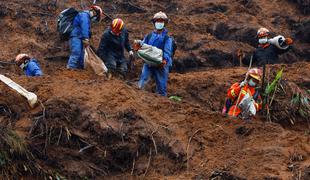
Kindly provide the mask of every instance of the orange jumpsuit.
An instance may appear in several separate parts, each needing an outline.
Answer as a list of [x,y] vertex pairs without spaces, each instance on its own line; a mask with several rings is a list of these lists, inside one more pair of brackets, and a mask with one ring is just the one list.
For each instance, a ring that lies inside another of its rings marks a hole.
[[[256,111],[259,111],[262,107],[262,101],[260,95],[255,94],[258,93],[255,88],[256,87],[252,87],[247,84],[243,87],[240,87],[239,83],[235,83],[228,89],[227,94],[228,98],[233,102],[231,107],[229,107],[228,115],[237,117],[241,112],[241,109],[237,106],[242,100],[246,94],[247,93],[249,93],[252,97],[254,96]],[[238,103],[237,101],[240,93],[241,93]]]

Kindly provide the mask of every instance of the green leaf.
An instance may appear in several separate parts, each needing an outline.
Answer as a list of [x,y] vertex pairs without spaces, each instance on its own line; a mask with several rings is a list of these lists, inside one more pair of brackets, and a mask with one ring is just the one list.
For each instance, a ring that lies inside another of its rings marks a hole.
[[265,95],[267,95],[274,91],[276,86],[276,85],[281,78],[283,73],[283,67],[277,74],[275,78],[271,84],[268,84],[265,90]]
[[182,101],[182,97],[176,96],[170,96],[169,99],[180,102]]

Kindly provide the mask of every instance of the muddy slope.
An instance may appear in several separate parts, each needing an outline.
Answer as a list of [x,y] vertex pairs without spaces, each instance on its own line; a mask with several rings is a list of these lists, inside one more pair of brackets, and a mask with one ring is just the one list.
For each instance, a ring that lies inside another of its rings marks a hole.
[[[216,0],[205,0],[191,1],[187,0],[159,1],[134,0],[128,1],[96,1],[110,14],[124,19],[130,32],[130,39],[141,38],[153,28],[149,21],[153,14],[159,10],[166,11],[172,20],[168,27],[178,43],[178,48],[174,64],[174,72],[170,74],[169,95],[176,95],[182,97],[182,101],[178,102],[153,94],[150,86],[144,91],[136,89],[135,81],[141,69],[141,62],[137,60],[135,70],[131,75],[131,79],[125,82],[113,77],[111,81],[97,77],[91,71],[67,71],[65,67],[69,48],[67,44],[60,41],[55,30],[55,18],[62,9],[71,6],[78,8],[89,5],[91,1],[65,1],[32,0],[26,1],[14,0],[0,2],[0,32],[1,60],[11,61],[17,53],[26,52],[38,58],[46,76],[39,78],[27,78],[15,67],[0,66],[0,72],[5,74],[29,90],[37,94],[41,103],[34,109],[30,110],[23,98],[0,83],[0,172],[3,179],[37,178],[98,179],[136,179],[140,178],[157,179],[309,179],[310,167],[310,140],[307,119],[296,115],[296,124],[291,126],[287,112],[281,115],[282,109],[275,110],[284,122],[266,122],[262,114],[249,123],[224,117],[219,113],[224,101],[225,91],[231,83],[243,80],[246,68],[230,67],[237,64],[234,52],[239,48],[250,53],[256,45],[254,37],[257,28],[264,25],[276,33],[295,38],[295,48],[279,59],[286,64],[269,67],[273,73],[284,67],[283,81],[297,85],[303,91],[309,90],[310,77],[309,70],[309,1],[260,1],[236,0],[232,1]],[[108,26],[110,20],[106,19],[102,24],[94,26],[92,42],[96,48],[104,28]],[[288,108],[293,94],[287,90],[283,98],[275,102]],[[285,14],[277,9],[286,9]]]

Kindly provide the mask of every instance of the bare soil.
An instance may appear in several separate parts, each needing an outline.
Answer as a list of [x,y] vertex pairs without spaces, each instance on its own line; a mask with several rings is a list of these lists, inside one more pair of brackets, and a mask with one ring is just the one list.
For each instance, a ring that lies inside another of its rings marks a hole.
[[[80,9],[82,5],[88,6],[91,1],[33,1],[12,0],[0,2],[0,44],[2,48],[0,55],[2,61],[11,61],[19,52],[28,53],[38,58],[45,74],[43,77],[26,78],[16,67],[0,65],[0,71],[27,89],[37,94],[41,103],[34,109],[30,109],[23,98],[7,88],[4,84],[0,84],[0,128],[5,132],[14,132],[23,140],[27,152],[20,156],[11,151],[12,146],[5,141],[5,136],[0,133],[0,153],[12,153],[10,166],[2,164],[0,155],[0,172],[11,172],[1,179],[40,179],[47,178],[88,179],[269,179],[310,179],[310,145],[309,118],[300,117],[291,106],[291,100],[296,90],[307,94],[310,86],[309,41],[309,1],[262,1],[236,0],[232,1],[208,0],[149,1],[145,0],[119,1],[96,1],[106,12],[114,16],[123,18],[130,32],[130,40],[139,39],[153,29],[150,20],[153,14],[160,10],[167,12],[171,20],[168,27],[178,43],[178,48],[168,86],[168,94],[182,97],[182,101],[178,102],[156,95],[152,91],[154,84],[144,90],[137,89],[136,85],[142,65],[141,61],[137,60],[128,80],[121,80],[116,77],[111,80],[101,77],[97,77],[90,71],[67,71],[65,67],[69,51],[68,44],[59,40],[55,22],[58,13],[66,7],[73,6]],[[256,29],[264,25],[276,33],[291,37],[295,40],[294,48],[288,53],[281,56],[279,65],[269,66],[271,79],[279,69],[284,68],[282,82],[285,93],[279,91],[276,95],[273,110],[272,122],[267,122],[262,112],[256,118],[249,122],[221,116],[220,112],[224,102],[226,90],[231,84],[244,78],[247,67],[238,67],[238,61],[235,56],[236,49],[241,48],[246,52],[251,52],[256,46],[255,37]],[[97,47],[104,28],[108,26],[110,21],[106,19],[100,24],[93,26],[92,44]]]

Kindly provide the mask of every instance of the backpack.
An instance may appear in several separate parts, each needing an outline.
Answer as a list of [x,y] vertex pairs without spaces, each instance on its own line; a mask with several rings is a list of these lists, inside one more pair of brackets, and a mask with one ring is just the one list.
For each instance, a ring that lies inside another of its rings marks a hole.
[[[172,39],[172,54],[171,58],[173,59],[176,51],[177,49],[177,44],[173,36],[166,35],[164,39],[164,45],[169,37],[170,38]],[[146,38],[146,42],[148,43],[152,35],[152,33],[149,33]]]
[[61,39],[64,40],[68,40],[73,29],[73,21],[76,16],[76,15],[80,12],[73,8],[68,8],[64,10],[59,14],[59,15],[57,19],[57,30],[59,33]]

